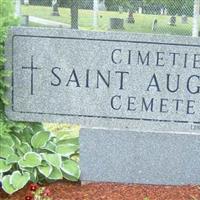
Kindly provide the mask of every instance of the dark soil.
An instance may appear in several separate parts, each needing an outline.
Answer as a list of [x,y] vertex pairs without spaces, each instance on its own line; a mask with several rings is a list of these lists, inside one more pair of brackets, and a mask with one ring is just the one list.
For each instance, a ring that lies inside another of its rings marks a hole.
[[[91,183],[83,186],[79,183],[71,183],[64,181],[60,181],[55,183],[50,184],[47,186],[50,190],[52,195],[51,196],[53,200],[200,200],[200,186],[163,186],[141,185],[130,185],[107,183]],[[1,189],[0,191],[0,200],[24,200],[28,192],[28,188],[26,187],[21,190],[10,196],[6,195]]]

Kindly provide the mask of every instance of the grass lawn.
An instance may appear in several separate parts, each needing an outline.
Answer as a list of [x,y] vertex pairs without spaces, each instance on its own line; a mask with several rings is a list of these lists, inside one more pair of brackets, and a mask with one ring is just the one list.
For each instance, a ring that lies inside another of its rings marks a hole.
[[43,27],[43,25],[37,23],[31,22],[29,22],[29,26],[34,27]]
[[[170,16],[158,15],[136,14],[134,14],[135,22],[134,24],[130,24],[126,23],[126,21],[128,14],[124,12],[124,13],[120,14],[119,12],[105,11],[100,11],[98,15],[98,28],[94,29],[92,25],[93,23],[93,14],[92,10],[87,10],[79,9],[79,23],[80,29],[86,30],[109,31],[109,22],[110,18],[114,17],[123,18],[125,21],[125,27],[124,31],[130,32],[155,33],[163,34],[184,35],[191,35],[192,31],[192,18],[188,18],[188,24],[181,24],[181,17],[177,17],[177,21],[176,26],[172,26],[168,25],[168,23]],[[59,8],[60,16],[51,16],[52,11],[52,7],[36,6],[32,6],[22,6],[22,12],[24,15],[28,15],[42,18],[59,22],[70,24],[71,19],[70,12],[70,8]],[[155,18],[158,20],[158,25],[157,30],[152,32],[152,23]]]
[[52,123],[45,123],[43,124],[45,128],[46,128],[50,131],[58,134],[61,133],[62,135],[62,132],[65,132],[67,137],[70,138],[77,137],[79,136],[79,132],[80,128],[79,125],[64,124]]

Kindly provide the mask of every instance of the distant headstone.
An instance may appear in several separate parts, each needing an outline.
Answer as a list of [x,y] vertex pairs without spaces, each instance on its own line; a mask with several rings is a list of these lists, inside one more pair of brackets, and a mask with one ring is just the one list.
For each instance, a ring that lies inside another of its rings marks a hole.
[[138,13],[141,14],[143,13],[143,11],[142,7],[139,7],[138,9]]
[[29,5],[29,0],[24,0],[24,5]]
[[165,9],[161,8],[160,13],[162,15],[164,15],[164,10]]
[[169,25],[174,26],[176,25],[176,16],[171,16],[169,20]]
[[154,19],[152,25],[152,31],[155,31],[157,29],[158,21],[157,19]]
[[127,23],[135,23],[135,20],[133,15],[133,11],[130,11],[129,9],[128,16]]
[[29,26],[29,16],[27,15],[22,15],[21,18],[21,26]]
[[106,10],[105,1],[106,0],[99,0],[98,5],[98,10],[101,11],[105,11]]
[[181,20],[182,25],[183,24],[187,24],[188,22],[188,17],[186,15],[182,15]]
[[124,29],[124,19],[118,18],[110,18],[110,28],[113,29],[117,29],[121,30]]
[[164,10],[164,15],[168,15],[168,11],[166,7]]
[[119,6],[119,13],[122,14],[123,12],[123,6]]
[[58,8],[58,1],[56,0],[52,0],[52,7],[53,11],[52,14],[54,16],[60,16]]

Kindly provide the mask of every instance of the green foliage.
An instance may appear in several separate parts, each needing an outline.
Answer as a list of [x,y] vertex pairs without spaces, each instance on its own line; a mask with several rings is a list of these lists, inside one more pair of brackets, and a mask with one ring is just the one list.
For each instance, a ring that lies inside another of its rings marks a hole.
[[0,0],[0,133],[4,131],[5,132],[9,129],[8,125],[2,122],[4,118],[3,109],[4,105],[5,105],[9,104],[4,95],[5,91],[9,86],[4,80],[4,78],[9,77],[11,73],[7,71],[4,70],[3,67],[5,60],[3,53],[4,55],[4,42],[6,37],[6,33],[9,26],[15,25],[17,21],[16,20],[12,15],[13,11],[13,7],[12,6],[13,2],[10,0]]
[[19,189],[23,188],[28,182],[30,178],[30,173],[28,172],[20,173],[20,171],[14,171],[11,175],[7,175],[3,177],[2,182],[2,187],[7,193],[11,194],[18,190]]
[[118,11],[119,7],[119,6],[126,7],[129,5],[130,5],[130,0],[105,0],[105,5],[107,9],[107,10],[111,10]]
[[4,65],[5,61],[4,54],[4,44],[9,26],[10,27],[18,24],[18,20],[13,17],[13,0],[0,0],[0,180],[2,183],[2,187],[5,192],[11,194],[25,186],[29,181],[36,182],[50,181],[65,178],[69,180],[76,181],[79,179],[80,174],[80,170],[77,162],[73,161],[72,158],[79,152],[78,138],[68,139],[64,136],[66,132],[58,136],[55,134],[46,130],[41,123],[15,122],[12,121],[7,118],[4,112],[4,107],[9,104],[9,103],[5,96],[5,93],[9,86],[5,79],[11,75],[11,72],[4,70]]
[[194,15],[193,14],[193,12],[194,0],[144,0],[144,2],[150,4],[150,5],[153,4],[158,4],[162,5],[168,9],[169,14],[174,15],[178,14],[179,15],[184,15],[182,14],[190,16]]
[[[24,128],[20,133],[13,132],[12,135],[15,137],[10,137],[11,145],[7,144],[1,145],[3,150],[1,154],[0,163],[0,172],[3,176],[2,182],[3,184],[3,188],[6,192],[10,194],[22,188],[28,181],[37,182],[56,180],[64,178],[73,181],[77,181],[80,176],[80,170],[77,162],[71,159],[79,151],[78,138],[68,139],[64,137],[57,137],[57,135],[52,133],[45,130],[41,130],[35,134],[33,130],[35,125],[35,123]],[[8,136],[1,134],[2,141],[8,140]],[[28,127],[29,131],[27,131],[27,127]],[[8,181],[10,184],[9,186]]]

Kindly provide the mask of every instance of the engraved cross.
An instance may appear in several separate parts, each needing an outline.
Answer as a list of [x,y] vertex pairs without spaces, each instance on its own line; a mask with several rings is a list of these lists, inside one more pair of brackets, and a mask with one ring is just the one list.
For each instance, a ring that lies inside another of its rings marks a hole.
[[33,60],[33,56],[31,56],[31,67],[26,67],[22,66],[22,69],[27,69],[31,70],[31,95],[34,95],[34,70],[41,69],[41,68],[34,67]]

